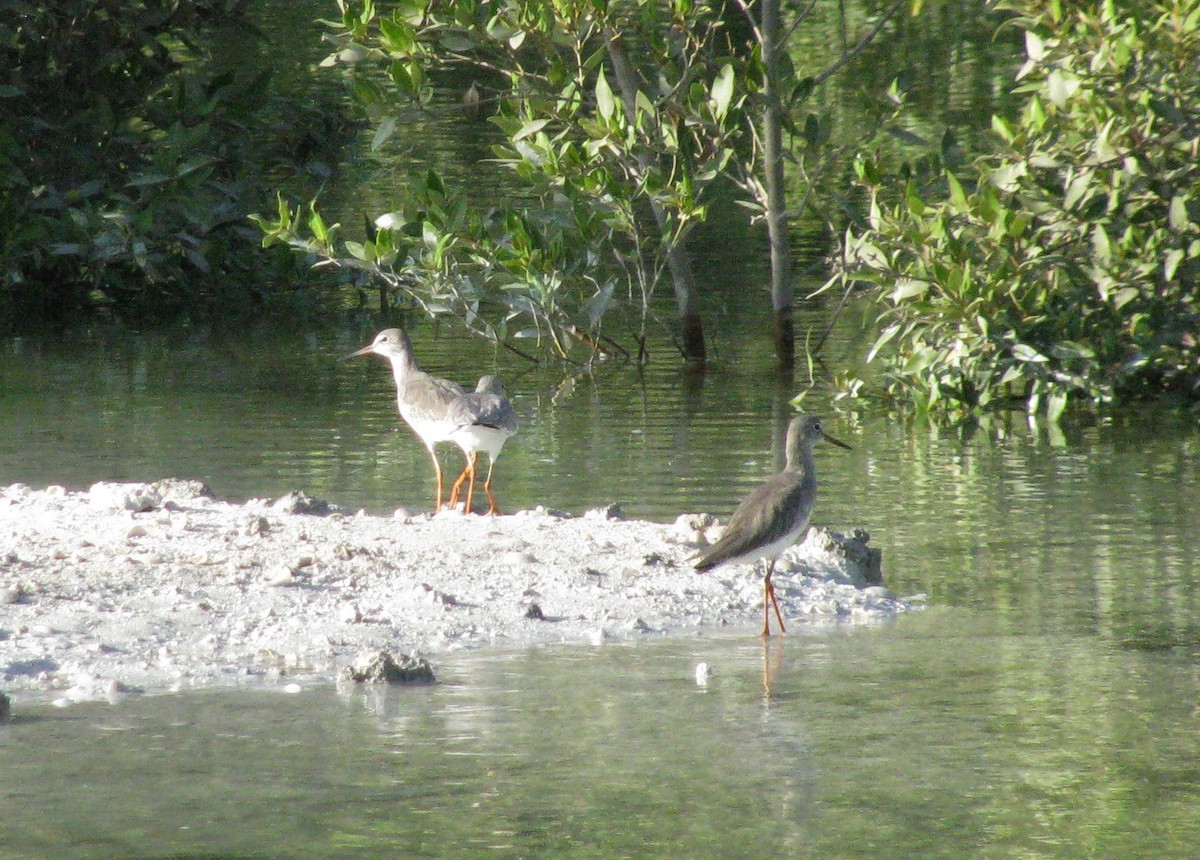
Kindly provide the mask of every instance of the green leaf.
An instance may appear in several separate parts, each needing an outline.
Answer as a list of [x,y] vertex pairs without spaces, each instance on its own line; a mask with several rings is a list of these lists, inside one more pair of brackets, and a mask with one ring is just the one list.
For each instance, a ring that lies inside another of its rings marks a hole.
[[1060,69],[1053,69],[1048,76],[1046,83],[1048,96],[1053,104],[1058,107],[1063,107],[1079,88],[1080,83],[1077,77]]
[[1116,292],[1113,298],[1114,305],[1119,310],[1139,295],[1139,289],[1132,287],[1124,287]]
[[881,271],[888,269],[888,260],[885,254],[875,245],[864,240],[857,240],[849,250],[850,261],[858,266],[870,270]]
[[317,240],[322,243],[327,243],[329,238],[329,231],[322,217],[314,206],[310,205],[310,212],[308,220],[308,227],[310,231]]
[[377,151],[386,141],[392,137],[395,132],[397,124],[397,119],[393,116],[387,116],[379,125],[372,139],[370,146],[372,152]]
[[406,55],[412,53],[416,46],[416,34],[413,28],[404,21],[387,18],[381,18],[379,23],[382,37],[387,48],[393,52]]
[[724,119],[728,111],[734,91],[735,75],[732,65],[727,63],[721,69],[714,81],[711,90],[711,98],[713,106],[713,114],[720,120]]
[[153,173],[137,176],[127,182],[127,187],[147,187],[165,184],[172,178],[164,174]]
[[1068,392],[1060,389],[1056,389],[1047,397],[1047,417],[1050,422],[1057,422],[1064,411],[1068,401]]
[[964,214],[969,212],[970,208],[969,202],[966,194],[962,186],[953,174],[948,171],[945,173],[949,189],[950,199],[953,206],[957,211]]
[[536,134],[548,125],[550,121],[549,119],[538,119],[525,124],[511,139],[515,142],[520,141],[530,137]]
[[1089,190],[1095,174],[1089,170],[1085,170],[1073,179],[1068,185],[1064,199],[1063,205],[1065,209],[1070,210],[1074,208],[1079,201],[1085,197],[1085,193]]
[[1002,191],[1010,193],[1018,190],[1020,186],[1020,180],[1028,174],[1028,168],[1024,162],[1016,162],[996,168],[989,177],[992,184]]
[[1039,62],[1045,57],[1045,46],[1043,41],[1037,34],[1030,30],[1025,31],[1025,42],[1026,52],[1029,59],[1035,62]]
[[1166,253],[1164,263],[1164,279],[1170,281],[1174,278],[1178,267],[1184,258],[1184,250],[1177,248],[1173,248]]
[[1093,230],[1092,239],[1093,254],[1096,261],[1107,267],[1112,261],[1112,254],[1111,243],[1107,232],[1102,224],[1096,224]]
[[914,297],[923,295],[928,290],[930,285],[928,281],[918,280],[910,278],[904,278],[897,280],[892,293],[892,301],[897,304],[904,300]]
[[1016,133],[1011,123],[1006,119],[997,115],[992,115],[992,131],[1007,143],[1011,143],[1016,137]]
[[895,337],[901,328],[900,324],[896,323],[886,328],[880,335],[870,349],[866,358],[866,362],[871,362],[882,348],[884,346]]
[[649,117],[656,117],[657,111],[650,99],[643,91],[638,90],[635,99],[636,108],[639,113]]
[[1178,232],[1183,232],[1187,230],[1191,222],[1188,214],[1187,205],[1188,194],[1176,194],[1172,199],[1169,207],[1168,222],[1171,230]]
[[614,115],[616,106],[613,93],[606,79],[604,68],[600,69],[595,88],[595,97],[599,114],[606,121],[611,121]]
[[1015,343],[1011,350],[1014,357],[1019,361],[1033,363],[1044,363],[1048,361],[1047,357],[1029,345],[1022,343]]
[[926,149],[929,145],[928,141],[913,132],[897,126],[888,127],[888,133],[901,142]]

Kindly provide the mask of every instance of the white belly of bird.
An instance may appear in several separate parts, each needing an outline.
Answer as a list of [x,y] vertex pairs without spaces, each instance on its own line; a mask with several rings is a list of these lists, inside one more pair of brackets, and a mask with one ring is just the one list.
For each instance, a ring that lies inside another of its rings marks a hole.
[[447,434],[449,430],[444,421],[437,419],[431,419],[427,416],[409,409],[405,409],[402,404],[400,411],[403,418],[423,441],[428,446],[436,442],[443,441],[449,438]]
[[449,439],[460,446],[469,451],[483,451],[488,453],[490,457],[495,458],[500,452],[510,434],[503,430],[479,425],[474,425],[467,427],[461,427],[451,433]]
[[790,531],[782,537],[753,551],[747,553],[736,560],[738,564],[749,564],[765,558],[776,558],[806,534],[808,529],[808,524],[806,523],[799,528]]

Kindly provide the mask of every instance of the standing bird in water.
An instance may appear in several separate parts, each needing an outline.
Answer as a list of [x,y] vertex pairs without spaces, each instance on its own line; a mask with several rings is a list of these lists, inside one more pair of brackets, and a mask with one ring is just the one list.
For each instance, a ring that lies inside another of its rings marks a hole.
[[409,337],[400,329],[392,328],[380,332],[372,343],[346,357],[350,358],[371,353],[388,359],[391,364],[397,391],[397,399],[400,415],[418,436],[429,452],[434,464],[437,485],[435,513],[441,509],[443,494],[443,474],[435,449],[437,442],[449,441],[452,428],[447,419],[447,412],[454,401],[467,393],[463,387],[453,382],[422,371],[417,365]]
[[464,512],[471,513],[476,472],[475,467],[478,452],[486,452],[489,456],[489,467],[484,486],[489,502],[489,514],[499,513],[491,487],[494,465],[507,439],[518,431],[518,425],[515,413],[501,381],[495,375],[486,375],[480,379],[474,392],[464,394],[451,403],[445,420],[450,429],[448,438],[461,448],[467,460],[467,466],[453,485],[449,504],[453,508],[457,503],[462,483],[469,478]]
[[786,462],[784,470],[774,475],[745,498],[734,512],[720,539],[702,551],[692,560],[697,571],[704,572],[726,563],[742,564],[764,559],[764,622],[762,636],[770,636],[769,621],[772,606],[782,633],[786,631],[771,579],[777,558],[806,532],[815,501],[817,485],[812,453],[812,444],[824,440],[848,450],[850,446],[824,433],[818,418],[798,413],[789,423],[786,440]]

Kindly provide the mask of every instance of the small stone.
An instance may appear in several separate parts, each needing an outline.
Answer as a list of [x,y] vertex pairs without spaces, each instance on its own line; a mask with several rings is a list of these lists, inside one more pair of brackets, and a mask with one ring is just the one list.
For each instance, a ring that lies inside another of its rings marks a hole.
[[339,620],[345,624],[354,624],[361,623],[363,619],[362,613],[356,604],[347,604],[342,607],[339,612]]
[[651,632],[651,627],[642,618],[637,617],[632,624],[632,629],[642,632]]
[[700,513],[696,514],[681,514],[676,520],[668,533],[668,539],[680,544],[708,544],[706,537],[707,530],[715,526],[717,522],[716,517],[710,514]]
[[282,565],[270,569],[267,573],[266,584],[272,587],[285,587],[295,585],[299,581],[291,568]]
[[619,503],[611,503],[604,506],[588,510],[584,515],[584,519],[593,520],[624,520],[626,517]]
[[242,534],[249,536],[260,536],[266,534],[269,530],[269,522],[266,517],[256,514],[248,515],[242,525]]
[[9,605],[17,603],[23,598],[23,592],[20,585],[7,586],[0,587],[0,605]]
[[532,620],[546,620],[543,612],[539,604],[535,602],[529,604],[524,613],[524,618]]
[[0,722],[9,719],[11,715],[11,705],[10,700],[4,693],[0,692]]
[[501,558],[502,563],[513,568],[521,568],[536,563],[536,558],[531,554],[527,552],[517,551],[510,551],[503,554]]
[[167,507],[167,499],[173,500],[171,507],[179,509],[177,502],[199,499],[212,499],[216,497],[209,487],[201,481],[193,479],[167,478],[152,483],[149,487],[159,495],[164,502],[163,506]]
[[694,673],[695,677],[695,681],[698,686],[707,686],[713,674],[711,667],[707,662],[700,662],[695,667]]
[[162,495],[153,485],[141,484],[121,484],[105,482],[98,482],[89,489],[88,496],[92,504],[107,507],[122,509],[134,512],[147,512],[158,508],[162,502]]
[[324,500],[310,497],[306,493],[296,490],[272,502],[271,509],[278,512],[292,514],[325,515],[338,509]]
[[343,672],[343,677],[356,683],[386,683],[396,685],[419,684],[431,684],[435,682],[435,676],[429,663],[425,659],[410,655],[404,655],[398,661],[385,651],[361,653],[352,667],[347,667]]

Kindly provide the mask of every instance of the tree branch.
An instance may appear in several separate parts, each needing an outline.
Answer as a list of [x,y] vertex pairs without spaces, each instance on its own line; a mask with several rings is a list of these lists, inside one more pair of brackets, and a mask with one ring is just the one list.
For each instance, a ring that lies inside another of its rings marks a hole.
[[875,38],[885,25],[908,0],[898,0],[880,19],[872,29],[862,36],[856,44],[848,50],[834,63],[814,78],[816,84],[821,84],[837,72],[856,56]]

